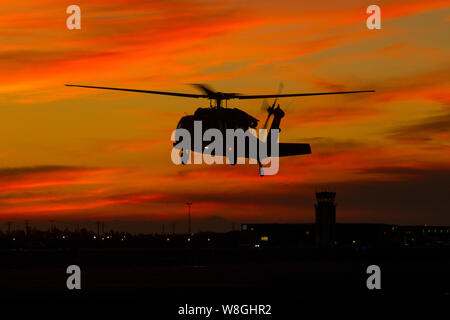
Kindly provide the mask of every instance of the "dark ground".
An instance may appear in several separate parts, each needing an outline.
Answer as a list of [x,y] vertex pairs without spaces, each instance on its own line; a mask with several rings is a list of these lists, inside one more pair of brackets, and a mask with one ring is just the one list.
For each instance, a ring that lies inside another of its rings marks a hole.
[[[38,299],[64,300],[69,299],[149,299],[181,301],[220,302],[226,300],[268,302],[275,300],[298,300],[325,297],[331,298],[356,297],[401,297],[450,299],[450,248],[417,248],[371,249],[361,253],[347,248],[323,253],[312,249],[278,249],[274,248],[254,249],[213,249],[175,248],[169,249],[96,248],[92,249],[68,249],[62,250],[1,252],[0,297],[13,300]],[[79,265],[82,271],[82,290],[69,291],[66,287],[66,267],[72,264]],[[380,265],[382,290],[368,290],[366,286],[366,267],[372,264]]]

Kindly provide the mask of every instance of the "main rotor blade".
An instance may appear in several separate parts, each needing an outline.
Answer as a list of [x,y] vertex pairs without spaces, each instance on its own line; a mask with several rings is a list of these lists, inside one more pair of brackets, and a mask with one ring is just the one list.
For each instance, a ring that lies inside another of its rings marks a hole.
[[235,98],[240,99],[251,99],[272,98],[290,97],[307,96],[325,95],[346,94],[358,93],[369,92],[375,92],[375,90],[363,90],[361,91],[347,91],[333,92],[311,93],[286,94],[282,94],[262,95],[240,95],[235,97]]
[[[282,82],[280,82],[277,94],[279,94],[277,95],[281,94],[282,90],[283,90],[284,86]],[[276,97],[273,103],[273,107],[275,107],[276,103],[277,103],[278,97]]]
[[162,95],[177,96],[181,97],[198,98],[205,98],[209,97],[207,95],[195,94],[180,93],[174,92],[154,91],[146,90],[131,89],[119,88],[106,87],[92,86],[80,85],[68,84],[64,85],[67,86],[72,87],[91,88],[96,89],[115,90],[119,91],[136,92],[142,93],[157,94]]
[[207,95],[213,95],[215,92],[211,87],[205,84],[197,84],[193,83],[191,85],[198,89],[202,91]]

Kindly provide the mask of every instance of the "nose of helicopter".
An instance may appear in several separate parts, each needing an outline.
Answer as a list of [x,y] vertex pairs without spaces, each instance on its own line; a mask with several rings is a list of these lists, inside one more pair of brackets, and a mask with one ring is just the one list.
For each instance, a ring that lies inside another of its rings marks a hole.
[[[192,131],[191,129],[193,126],[193,117],[191,116],[183,116],[179,121],[175,130],[182,129],[186,130],[190,132]],[[179,142],[178,140],[174,142],[173,143],[174,148]]]

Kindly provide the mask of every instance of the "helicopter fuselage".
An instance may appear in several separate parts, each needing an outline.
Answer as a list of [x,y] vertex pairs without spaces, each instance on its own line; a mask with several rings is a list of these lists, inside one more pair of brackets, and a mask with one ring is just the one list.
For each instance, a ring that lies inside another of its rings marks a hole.
[[[203,137],[204,132],[210,129],[216,129],[220,131],[225,138],[227,129],[240,130],[240,129],[245,132],[250,129],[256,129],[259,120],[245,112],[237,108],[198,108],[193,115],[188,115],[181,118],[177,126],[177,129],[186,129],[193,138],[196,135],[195,129],[195,123],[201,122],[201,132],[198,133]],[[202,140],[201,146],[195,144],[193,139],[191,141],[191,150],[202,153],[204,150],[211,142]],[[224,140],[223,148],[224,147],[223,151],[218,153],[225,155],[226,151],[226,144]],[[174,147],[177,147],[177,142],[173,143]],[[247,145],[250,142],[246,141]],[[215,151],[213,154],[217,154]]]
[[182,117],[177,125],[177,129],[183,128],[193,133],[194,121],[201,121],[204,130],[215,128],[225,132],[226,129],[241,129],[245,131],[251,128],[256,128],[259,120],[239,109],[235,108],[198,108],[193,115],[190,115]]

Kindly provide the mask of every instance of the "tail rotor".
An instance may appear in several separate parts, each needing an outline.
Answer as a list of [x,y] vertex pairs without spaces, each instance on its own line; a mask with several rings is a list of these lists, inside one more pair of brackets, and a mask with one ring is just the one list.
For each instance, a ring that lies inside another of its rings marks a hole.
[[[267,112],[268,113],[265,121],[263,127],[263,129],[267,129],[267,125],[271,116],[273,115],[277,102],[278,98],[279,97],[275,98],[271,106],[265,98],[263,101],[261,107],[262,110]],[[284,86],[282,82],[280,82],[278,89],[277,94],[281,94],[282,90],[283,90]]]

